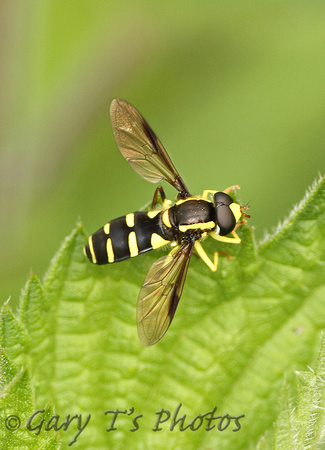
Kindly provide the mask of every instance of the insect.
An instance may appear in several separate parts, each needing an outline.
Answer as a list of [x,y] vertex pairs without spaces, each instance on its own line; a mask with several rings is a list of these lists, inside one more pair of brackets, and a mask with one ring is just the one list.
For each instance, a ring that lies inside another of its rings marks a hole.
[[[134,212],[108,222],[90,237],[83,251],[91,262],[97,264],[115,263],[171,243],[175,245],[169,254],[161,257],[150,267],[140,291],[137,303],[137,319],[139,340],[146,346],[153,345],[163,337],[172,321],[182,293],[191,255],[194,249],[212,271],[216,271],[218,263],[218,252],[214,252],[214,261],[210,259],[204,250],[200,241],[209,235],[218,241],[238,244],[241,240],[235,231],[238,226],[245,222],[244,217],[250,217],[242,211],[249,207],[242,207],[229,196],[228,192],[240,186],[233,186],[223,191],[205,190],[201,196],[192,196],[160,141],[144,118],[131,104],[119,99],[114,99],[111,104],[110,111],[114,136],[119,149],[126,160],[141,177],[153,183],[164,180],[171,184],[178,192],[177,200],[175,204],[168,200],[161,186],[157,187],[153,199],[151,210]],[[162,205],[158,205],[159,195]]]

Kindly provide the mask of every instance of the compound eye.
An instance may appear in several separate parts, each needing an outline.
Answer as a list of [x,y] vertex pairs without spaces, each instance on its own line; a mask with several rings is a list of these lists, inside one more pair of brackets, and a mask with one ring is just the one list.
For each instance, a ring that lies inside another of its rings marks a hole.
[[216,217],[217,223],[220,229],[220,233],[218,233],[222,236],[225,236],[229,234],[235,228],[236,222],[235,216],[231,210],[228,205],[221,205],[216,207]]
[[221,205],[225,205],[229,206],[232,202],[233,204],[233,199],[227,194],[223,192],[218,192],[214,194],[214,198],[215,204],[216,206]]
[[235,227],[236,223],[236,219],[232,211],[228,206],[233,203],[233,199],[228,195],[223,192],[217,192],[214,196],[216,211],[216,220],[218,225],[220,229],[220,235],[225,236],[231,232]]

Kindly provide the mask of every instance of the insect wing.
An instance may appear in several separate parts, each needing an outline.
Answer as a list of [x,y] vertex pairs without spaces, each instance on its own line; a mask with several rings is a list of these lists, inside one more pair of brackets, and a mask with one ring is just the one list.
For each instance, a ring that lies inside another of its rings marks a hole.
[[144,345],[149,346],[154,344],[161,339],[168,329],[174,316],[183,288],[191,255],[194,247],[194,242],[190,241],[181,245],[177,251],[162,257],[152,264],[146,277],[138,298],[137,309],[137,318],[139,339]]
[[140,176],[149,181],[154,183],[165,180],[178,190],[182,197],[189,195],[188,191],[184,183],[159,139],[143,117],[132,105],[125,101],[118,99],[114,99],[111,104],[110,111],[114,136],[117,144],[122,154],[126,160],[131,166]]

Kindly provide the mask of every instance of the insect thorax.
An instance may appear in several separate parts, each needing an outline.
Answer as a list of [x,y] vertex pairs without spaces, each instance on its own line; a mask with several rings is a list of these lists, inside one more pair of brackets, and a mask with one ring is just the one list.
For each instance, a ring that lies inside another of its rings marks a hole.
[[215,210],[214,206],[211,202],[201,199],[190,198],[192,199],[178,201],[170,210],[170,216],[171,220],[181,233],[191,230],[201,230],[202,232],[209,231],[215,228]]

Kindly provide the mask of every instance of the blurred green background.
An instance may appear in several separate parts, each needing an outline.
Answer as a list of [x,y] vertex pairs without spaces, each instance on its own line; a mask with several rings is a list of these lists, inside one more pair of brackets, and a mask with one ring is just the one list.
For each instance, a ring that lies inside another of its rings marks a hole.
[[[128,100],[144,115],[165,146],[192,193],[199,194],[205,189],[224,189],[233,183],[243,186],[238,196],[242,204],[250,203],[250,224],[255,226],[257,238],[262,238],[266,230],[270,232],[303,196],[306,189],[324,169],[325,127],[325,3],[321,1],[204,1],[157,2],[139,1],[74,1],[52,0],[26,1],[5,0],[0,3],[0,268],[1,273],[0,298],[4,301],[12,295],[11,303],[15,305],[30,270],[42,277],[59,245],[80,219],[87,231],[94,232],[108,220],[138,209],[152,198],[155,186],[141,179],[122,158],[113,140],[109,117],[109,104],[115,96]],[[172,189],[167,188],[167,193],[174,198]]]

